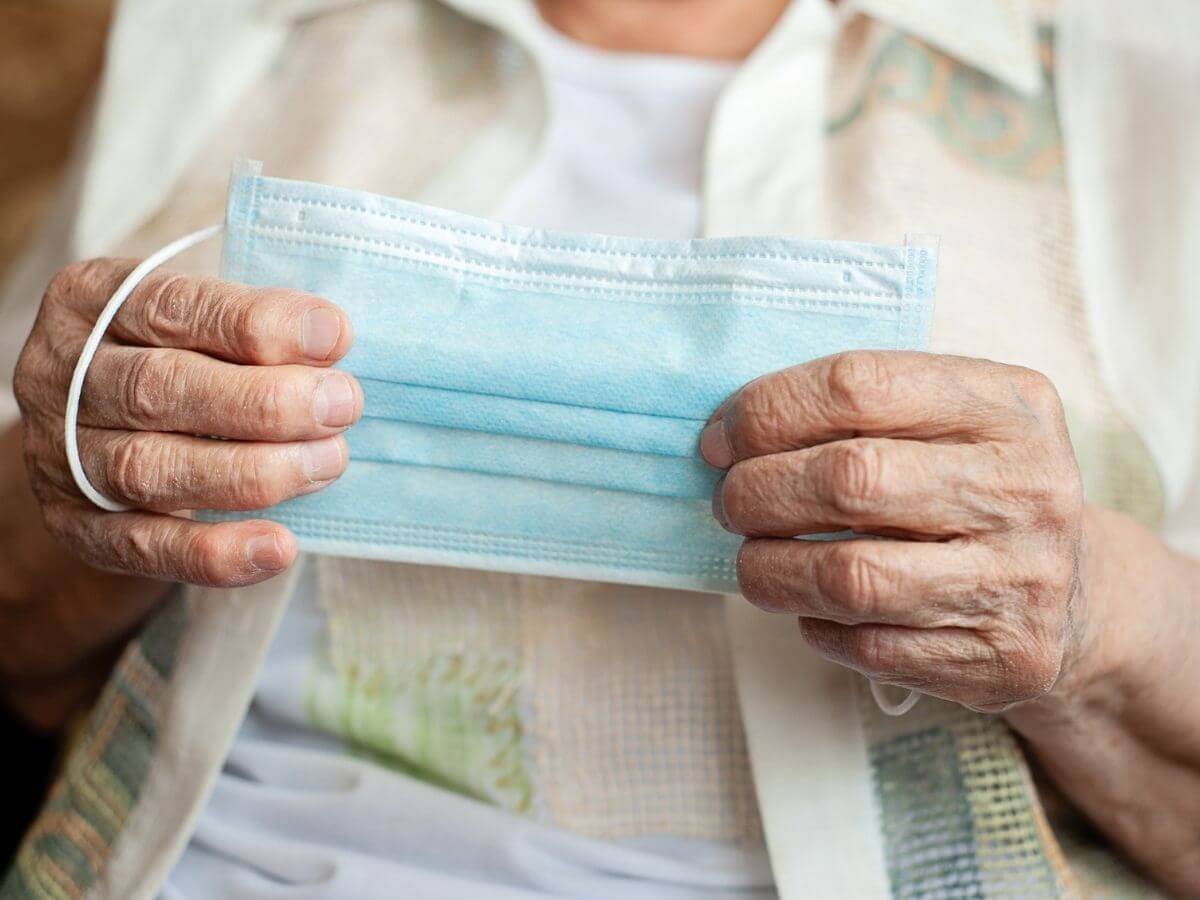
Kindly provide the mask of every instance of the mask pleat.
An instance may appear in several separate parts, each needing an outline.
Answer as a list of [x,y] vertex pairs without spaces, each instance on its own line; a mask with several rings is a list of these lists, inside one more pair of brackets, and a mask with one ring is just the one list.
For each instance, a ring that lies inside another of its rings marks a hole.
[[[309,551],[718,591],[735,591],[738,536],[725,532],[711,516],[711,493],[720,475],[699,458],[698,437],[709,416],[731,393],[758,376],[842,350],[919,348],[927,340],[936,257],[933,249],[763,238],[670,242],[546,232],[509,226],[383,197],[310,184],[246,176],[234,180],[227,217],[223,274],[240,282],[308,290],[340,304],[355,325],[355,346],[339,365],[359,378],[365,394],[364,419],[347,433],[352,463],[330,487],[271,508],[267,514],[292,528]],[[205,518],[243,517],[244,513],[216,513]]]
[[430,466],[549,481],[680,498],[703,499],[710,497],[719,474],[697,457],[673,457],[604,448],[371,418],[365,419],[347,435],[352,458],[387,463]]
[[676,457],[694,456],[698,451],[698,434],[704,424],[702,420],[617,412],[580,406],[557,404],[360,378],[367,407],[373,417],[422,424]]

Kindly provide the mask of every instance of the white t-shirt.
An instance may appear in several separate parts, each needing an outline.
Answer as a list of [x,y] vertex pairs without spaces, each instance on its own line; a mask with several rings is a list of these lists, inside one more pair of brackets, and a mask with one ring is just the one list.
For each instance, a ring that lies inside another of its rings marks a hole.
[[[484,804],[355,756],[338,738],[311,727],[303,687],[326,621],[310,564],[304,571],[259,679],[255,701],[187,849],[163,893],[168,899],[292,897],[365,900],[396,897],[445,898],[591,897],[600,898],[767,898],[775,895],[764,849],[663,835],[631,841],[598,841]],[[608,53],[578,44],[545,27],[540,38],[551,113],[542,154],[495,214],[499,219],[526,225],[647,237],[692,238],[701,231],[701,188],[706,131],[718,96],[736,68],[733,64],[670,56]]]
[[542,30],[542,58],[546,67],[550,116],[542,155],[497,211],[497,219],[523,225],[640,237],[687,239],[701,235],[701,192],[706,134],[717,98],[737,67],[733,64],[687,57],[612,53],[577,43],[547,27]]

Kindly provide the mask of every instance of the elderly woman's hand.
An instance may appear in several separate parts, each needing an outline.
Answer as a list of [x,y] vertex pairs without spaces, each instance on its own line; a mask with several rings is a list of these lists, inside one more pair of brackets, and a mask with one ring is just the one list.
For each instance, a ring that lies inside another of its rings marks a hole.
[[[1047,378],[1030,370],[975,359],[914,353],[850,352],[765,376],[745,386],[718,411],[702,436],[702,453],[711,464],[728,470],[714,493],[714,514],[725,528],[748,537],[738,556],[738,578],[745,597],[765,610],[798,614],[804,637],[821,653],[881,681],[924,691],[980,710],[995,711],[1042,696],[1054,687],[1070,651],[1083,522],[1081,482],[1057,393]],[[791,537],[844,530],[880,536],[880,540],[796,541]]]
[[[804,637],[821,653],[881,681],[917,689],[984,711],[1003,711],[1057,786],[1145,871],[1179,896],[1200,896],[1200,658],[1200,561],[1175,551],[1136,520],[1083,502],[1081,482],[1056,391],[1046,378],[1028,370],[981,360],[913,353],[854,352],[827,358],[760,378],[741,389],[720,408],[700,439],[705,459],[728,471],[714,493],[714,514],[728,528],[749,537],[738,556],[739,580],[746,597],[766,610],[799,614]],[[879,540],[803,541],[792,537],[847,529],[883,537]]]
[[258,582],[289,566],[298,552],[294,536],[278,523],[255,521],[205,524],[167,513],[195,509],[250,510],[327,486],[343,472],[349,458],[342,432],[361,415],[362,391],[351,376],[328,368],[348,351],[353,337],[348,317],[328,301],[294,291],[250,288],[213,279],[158,272],[145,279],[119,312],[93,361],[82,394],[78,435],[84,471],[100,492],[137,510],[111,514],[93,507],[77,490],[68,469],[63,440],[64,408],[73,367],[99,311],[134,265],[133,261],[104,259],[69,266],[52,280],[15,372],[14,386],[22,410],[26,464],[49,531],[91,565],[109,570],[200,584],[231,586]]

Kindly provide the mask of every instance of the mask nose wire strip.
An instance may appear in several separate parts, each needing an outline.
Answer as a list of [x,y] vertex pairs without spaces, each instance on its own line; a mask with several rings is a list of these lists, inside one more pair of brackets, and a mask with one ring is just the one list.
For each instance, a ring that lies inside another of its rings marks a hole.
[[887,715],[896,717],[904,715],[914,707],[920,698],[918,691],[910,690],[906,698],[898,703],[894,703],[886,696],[884,686],[872,680],[869,680],[871,694],[881,712]]
[[98,347],[109,325],[123,304],[146,276],[163,264],[189,249],[215,237],[223,231],[223,225],[214,225],[187,235],[168,244],[145,259],[128,275],[105,305],[85,343],[75,366],[67,399],[64,420],[64,433],[67,458],[71,473],[77,486],[86,498],[99,508],[111,512],[128,511],[131,507],[115,502],[97,491],[86,476],[79,454],[77,435],[78,413],[83,384]]

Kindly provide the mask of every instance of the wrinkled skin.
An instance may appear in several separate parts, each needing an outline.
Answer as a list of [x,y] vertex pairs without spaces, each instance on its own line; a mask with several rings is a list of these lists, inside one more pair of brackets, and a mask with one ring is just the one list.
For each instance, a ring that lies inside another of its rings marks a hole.
[[249,288],[216,280],[155,271],[137,289],[116,316],[90,368],[81,400],[78,435],[83,468],[98,491],[137,510],[115,514],[101,512],[80,495],[67,467],[63,437],[63,416],[72,369],[100,309],[134,265],[133,261],[104,259],[69,266],[52,280],[15,372],[14,386],[24,422],[24,459],[49,532],[86,562],[100,569],[206,585],[237,586],[264,580],[290,565],[298,553],[294,536],[279,524],[264,521],[206,524],[169,513],[198,509],[251,510],[322,488],[343,473],[349,455],[341,433],[361,416],[362,391],[352,377],[330,367],[349,350],[353,333],[346,315],[325,300],[294,291]]
[[[747,385],[722,408],[704,434],[703,451],[710,462],[727,470],[714,495],[714,513],[725,528],[748,537],[738,556],[738,576],[745,597],[765,610],[797,614],[806,640],[823,654],[879,680],[925,691],[982,711],[996,711],[1044,695],[1055,685],[1071,643],[1072,608],[1077,589],[1084,506],[1080,477],[1056,390],[1044,376],[1026,369],[974,359],[913,353],[854,352],[833,356],[764,377]],[[877,540],[795,541],[791,537],[846,529],[887,538]]]

